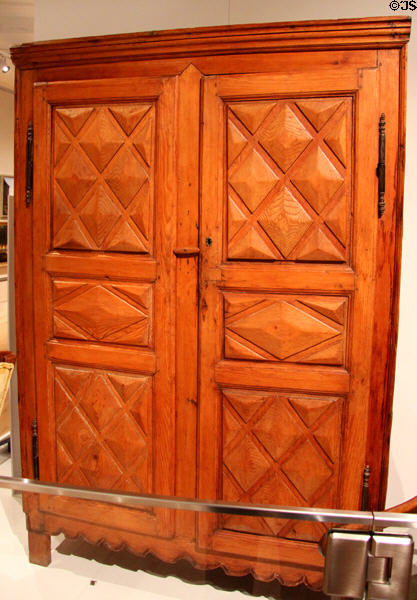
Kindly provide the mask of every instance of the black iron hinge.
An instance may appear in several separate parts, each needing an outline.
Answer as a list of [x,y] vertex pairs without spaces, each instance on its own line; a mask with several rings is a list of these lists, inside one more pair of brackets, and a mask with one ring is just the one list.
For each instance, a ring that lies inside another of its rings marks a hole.
[[380,118],[379,125],[379,160],[377,168],[378,186],[378,218],[382,217],[385,211],[385,115],[386,114],[382,113]]
[[39,459],[38,436],[38,428],[37,421],[35,418],[32,422],[32,450],[33,472],[33,478],[39,481]]
[[369,482],[371,470],[369,465],[366,465],[363,470],[362,489],[362,495],[361,510],[365,511],[369,511]]
[[30,206],[32,201],[33,191],[33,126],[32,122],[29,122],[27,132],[26,157],[26,192],[25,196],[26,202],[26,206]]

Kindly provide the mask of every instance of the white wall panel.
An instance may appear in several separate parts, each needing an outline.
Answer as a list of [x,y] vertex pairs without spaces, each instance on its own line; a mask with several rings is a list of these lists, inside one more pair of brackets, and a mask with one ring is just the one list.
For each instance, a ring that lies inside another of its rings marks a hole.
[[14,139],[14,99],[12,91],[2,90],[0,87],[0,171],[0,175],[13,175]]

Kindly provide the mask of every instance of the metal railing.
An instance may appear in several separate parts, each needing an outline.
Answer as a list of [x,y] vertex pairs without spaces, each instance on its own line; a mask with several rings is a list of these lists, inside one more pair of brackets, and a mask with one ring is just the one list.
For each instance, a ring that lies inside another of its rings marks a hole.
[[306,521],[334,523],[342,525],[361,525],[371,530],[392,527],[417,528],[417,514],[407,514],[387,512],[350,510],[306,507],[295,507],[260,504],[234,503],[217,500],[199,500],[186,498],[145,494],[139,494],[103,489],[95,489],[72,486],[22,478],[0,476],[0,488],[8,488],[23,492],[71,497],[86,500],[90,500],[119,505],[133,505],[185,510],[210,513],[297,520]]

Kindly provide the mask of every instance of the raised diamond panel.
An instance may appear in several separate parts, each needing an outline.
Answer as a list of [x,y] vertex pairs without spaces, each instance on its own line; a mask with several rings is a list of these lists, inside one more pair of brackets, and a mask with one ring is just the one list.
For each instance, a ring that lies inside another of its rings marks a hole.
[[289,448],[292,447],[303,432],[297,422],[293,417],[291,412],[286,409],[285,402],[274,399],[270,408],[261,418],[253,428],[252,430],[258,440],[259,440],[275,461],[278,461]]
[[268,462],[259,450],[256,445],[249,436],[244,436],[239,443],[232,451],[228,453],[224,460],[225,465],[234,476],[243,489],[247,489],[253,485],[268,469]]
[[248,422],[258,409],[268,400],[268,396],[254,396],[249,392],[245,394],[241,392],[226,391],[223,393],[233,407],[245,422]]
[[71,142],[67,135],[64,133],[61,127],[57,127],[55,132],[54,149],[54,164],[57,164],[71,145]]
[[90,485],[94,487],[102,486],[104,488],[110,488],[115,487],[115,483],[119,480],[122,474],[122,470],[112,456],[98,445],[94,445],[81,459],[79,465],[79,469],[86,478]]
[[303,496],[307,500],[321,487],[332,474],[332,469],[327,465],[322,456],[317,450],[310,440],[306,440],[283,465],[282,470],[291,482]]
[[[254,502],[262,504],[268,504],[284,506],[296,506],[300,504],[299,496],[293,491],[291,486],[285,477],[281,477],[279,473],[275,472],[265,481],[264,481],[252,496]],[[278,536],[283,529],[287,522],[281,519],[269,518],[263,520],[270,529],[269,533],[271,536],[271,529],[273,534]]]
[[259,141],[283,171],[287,171],[289,168],[300,155],[311,141],[312,137],[288,105],[281,106],[273,120],[269,120],[259,137]]
[[120,133],[120,129],[113,123],[113,120],[107,110],[100,110],[90,119],[88,124],[83,130],[79,137],[79,143],[82,148],[98,170],[102,172],[111,159],[122,145],[125,137]]
[[318,213],[328,204],[328,203],[335,193],[343,183],[343,178],[320,147],[314,149],[293,176],[292,181],[297,188]]
[[276,104],[275,102],[268,102],[261,101],[257,102],[246,102],[236,103],[230,106],[232,111],[251,133],[254,133]]
[[152,156],[152,131],[153,125],[152,114],[148,113],[143,119],[133,135],[132,138],[134,145],[148,165],[150,164]]
[[96,176],[93,169],[89,165],[87,161],[72,147],[56,170],[55,178],[61,189],[74,207],[78,205],[87,192],[96,181]]
[[240,196],[251,212],[253,212],[274,186],[278,179],[277,177],[268,165],[256,151],[251,151],[230,177],[230,183]]
[[255,312],[240,318],[229,325],[231,330],[274,355],[278,359],[283,360],[312,346],[332,338],[339,333],[335,329],[324,323],[315,319],[304,311],[284,300],[280,300],[271,305],[259,309]]
[[131,150],[126,148],[121,151],[112,163],[105,175],[105,180],[121,203],[125,209],[133,199],[147,179],[147,174],[138,159]]
[[232,239],[236,232],[246,223],[247,219],[245,215],[242,211],[236,204],[233,200],[233,198],[229,198],[228,219],[228,235],[229,239]]
[[346,205],[348,200],[344,194],[339,201],[333,206],[331,210],[326,216],[326,223],[329,228],[333,232],[343,245],[346,245],[348,230],[348,218]]
[[[122,344],[145,346],[150,346],[151,322],[151,311],[152,307],[151,298],[152,290],[150,284],[113,284],[106,282],[101,282],[54,280],[54,333],[55,337],[93,340],[103,342],[116,342]],[[65,284],[68,287],[65,294]],[[79,284],[74,289],[74,284]]]
[[228,188],[227,257],[231,260],[280,260],[318,262],[345,262],[349,260],[351,196],[351,137],[352,103],[350,98],[286,99],[271,101],[232,102],[228,105],[227,120],[227,153],[228,159],[227,182]]
[[151,107],[148,103],[143,105],[133,105],[111,106],[109,109],[128,137],[131,134],[138,124],[149,111]]
[[342,102],[332,99],[328,100],[324,99],[314,99],[312,100],[297,101],[297,105],[308,119],[313,125],[318,132],[334,114]]
[[[228,501],[297,506],[319,506],[324,500],[327,507],[337,507],[338,498],[337,493],[340,465],[340,451],[343,402],[341,398],[241,390],[223,390],[223,434],[222,453],[223,469],[221,498]],[[220,519],[223,529],[318,542],[326,530],[322,524],[312,528],[298,528],[294,522],[284,520],[268,519],[236,518],[227,516]]]
[[342,116],[330,132],[326,135],[324,139],[340,160],[346,167],[347,151],[347,137],[346,116],[344,113]]
[[246,145],[247,141],[245,137],[241,134],[237,128],[233,123],[229,121],[228,126],[228,164],[231,165],[235,159],[240,153]]
[[81,398],[80,405],[97,430],[101,431],[107,425],[114,415],[121,409],[120,402],[117,395],[112,388],[108,386],[107,380],[103,376],[97,375],[91,383],[88,392],[88,398]]
[[113,251],[132,252],[146,252],[146,239],[143,242],[137,231],[130,222],[123,221],[118,228],[116,227],[111,238],[106,240],[104,247],[105,250]]
[[94,433],[91,429],[83,416],[81,416],[78,410],[75,409],[71,411],[68,417],[61,422],[60,427],[60,438],[69,451],[69,453],[74,460],[77,460],[83,453],[94,441]]
[[93,113],[94,109],[90,107],[84,108],[73,108],[57,109],[56,112],[60,119],[74,136],[78,134],[85,123],[92,113]]
[[258,294],[247,294],[239,292],[228,292],[224,294],[225,308],[225,357],[250,360],[287,361],[291,362],[340,365],[344,363],[344,352],[346,341],[348,298],[338,297],[273,294],[266,295]]
[[71,109],[54,109],[53,140],[55,152],[54,178],[55,182],[52,208],[54,248],[100,250],[120,252],[147,253],[151,252],[154,177],[155,121],[155,107],[151,104],[113,105]]
[[251,228],[246,231],[244,236],[240,238],[238,242],[234,245],[229,254],[230,258],[272,260],[279,256],[266,242],[263,236],[255,228]]
[[107,431],[104,437],[106,443],[118,457],[124,468],[127,468],[136,461],[138,456],[141,456],[142,460],[146,460],[146,439],[143,433],[133,420],[125,414],[118,421],[115,425]]
[[119,219],[121,214],[106,191],[103,187],[96,187],[93,194],[90,197],[87,203],[80,212],[80,219],[93,239],[97,247],[101,247],[105,238],[112,230]]
[[272,200],[261,214],[258,221],[280,251],[284,256],[288,256],[296,245],[301,239],[313,221],[309,215],[298,201],[287,188],[281,188],[276,197]]
[[303,246],[299,247],[295,255],[297,258],[308,261],[320,261],[324,262],[331,261],[343,261],[343,256],[338,247],[326,234],[326,230],[320,227],[316,227],[308,237]]
[[[57,481],[70,484],[148,492],[152,492],[152,482],[148,476],[150,464],[152,432],[151,427],[151,377],[121,374],[92,369],[58,366],[54,368],[55,388],[54,400],[59,409],[56,422]],[[141,413],[140,426],[136,416]]]

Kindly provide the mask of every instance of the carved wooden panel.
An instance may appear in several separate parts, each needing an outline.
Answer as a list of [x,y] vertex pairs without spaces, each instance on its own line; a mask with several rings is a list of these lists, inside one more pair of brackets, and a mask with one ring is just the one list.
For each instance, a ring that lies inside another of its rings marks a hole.
[[57,481],[76,485],[109,488],[143,493],[152,491],[151,467],[152,457],[152,419],[151,410],[152,382],[151,377],[76,367],[59,366],[54,368],[54,397],[56,428],[56,449]]
[[[333,506],[337,503],[343,399],[334,397],[322,397],[252,391],[223,390],[222,498],[229,501],[236,501],[297,506]],[[325,531],[324,525],[280,520],[234,516],[222,516],[222,528],[274,536],[312,541],[320,539]]]
[[54,337],[76,339],[142,346],[149,346],[151,342],[152,286],[148,284],[124,283],[112,283],[99,281],[55,279],[53,283],[53,309]]
[[151,104],[129,104],[55,109],[53,129],[54,160],[53,221],[53,248],[100,250],[123,252],[147,253],[151,251],[153,194],[154,181],[153,168],[155,107]]
[[343,262],[348,260],[350,235],[349,218],[351,203],[351,117],[352,105],[349,98],[238,102],[228,104],[227,115],[228,198],[228,246],[227,255],[229,259]]
[[224,294],[225,328],[225,358],[278,361],[335,365],[341,365],[345,363],[346,327],[348,300],[347,296],[333,296],[266,294],[232,292]]

